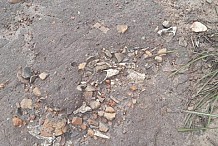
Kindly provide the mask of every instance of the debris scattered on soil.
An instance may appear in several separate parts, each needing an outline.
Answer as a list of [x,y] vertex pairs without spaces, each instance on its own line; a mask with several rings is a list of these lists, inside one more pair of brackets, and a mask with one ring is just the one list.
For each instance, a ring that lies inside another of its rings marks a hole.
[[[146,74],[137,70],[137,59],[143,61],[145,59],[155,62],[153,61],[163,62],[157,59],[158,57],[162,59],[162,57],[167,55],[167,48],[160,48],[156,53],[153,51],[157,49],[150,50],[149,48],[141,49],[130,49],[126,47],[119,51],[113,52],[104,48],[101,53],[87,58],[86,61],[78,65],[78,70],[82,76],[82,80],[76,88],[81,92],[84,99],[84,103],[70,114],[58,109],[49,107],[48,105],[41,104],[41,98],[31,99],[27,98],[23,99],[19,105],[17,105],[17,111],[18,115],[21,115],[21,118],[27,121],[29,133],[39,139],[43,139],[45,144],[51,145],[56,143],[61,140],[65,133],[70,130],[69,126],[79,130],[80,131],[86,131],[88,136],[95,138],[99,137],[105,139],[110,139],[109,132],[112,127],[113,123],[120,113],[120,107],[126,108],[125,107],[126,102],[130,104],[126,107],[130,107],[137,103],[137,97],[132,98],[132,96],[125,97],[115,95],[114,92],[118,89],[124,92],[127,91],[134,92],[134,94],[139,95],[141,91],[144,82],[147,78]],[[21,81],[25,81],[29,83],[29,79],[33,76],[37,75],[29,68],[26,69],[26,73],[22,73],[21,67],[18,72],[18,77]],[[37,97],[41,97],[42,93],[37,85],[28,84],[32,87],[26,91],[31,91],[33,87],[32,93]],[[22,120],[16,117],[13,122],[15,126],[19,126],[24,125]],[[44,72],[37,76],[42,80],[44,80],[50,75]],[[147,54],[147,58],[142,58],[140,57]],[[127,30],[122,30],[123,33]]]
[[128,30],[128,26],[126,25],[117,25],[117,29],[118,33],[124,33]]
[[200,22],[195,22],[189,27],[191,28],[193,32],[203,32],[207,31],[207,27],[205,25]]
[[106,34],[110,29],[106,27],[100,23],[97,22],[96,25],[95,23],[93,27],[100,30],[101,31]]

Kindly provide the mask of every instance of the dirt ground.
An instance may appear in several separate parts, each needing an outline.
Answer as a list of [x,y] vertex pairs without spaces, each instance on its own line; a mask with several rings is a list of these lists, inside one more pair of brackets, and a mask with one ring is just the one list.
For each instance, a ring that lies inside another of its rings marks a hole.
[[[76,89],[77,85],[81,82],[82,78],[78,71],[77,66],[86,60],[88,55],[95,55],[104,48],[117,51],[126,46],[129,48],[155,48],[159,49],[164,48],[173,52],[165,57],[162,63],[151,62],[151,68],[145,69],[146,60],[139,62],[138,70],[145,73],[150,77],[142,83],[144,88],[137,99],[137,103],[126,111],[124,116],[121,110],[110,127],[109,134],[111,139],[105,140],[100,138],[94,139],[89,137],[84,139],[85,132],[75,129],[67,134],[66,139],[72,141],[72,145],[77,146],[213,146],[215,145],[206,139],[208,132],[195,134],[177,132],[177,128],[182,127],[185,115],[179,111],[187,108],[187,101],[191,97],[189,77],[187,74],[180,75],[174,78],[169,78],[168,75],[182,64],[187,62],[190,56],[192,49],[192,43],[189,37],[193,34],[190,29],[190,25],[197,20],[205,24],[211,30],[217,27],[217,22],[218,16],[215,11],[214,7],[218,7],[218,3],[214,0],[210,3],[205,0],[192,0],[188,1],[180,0],[121,0],[117,1],[111,0],[94,0],[90,1],[86,0],[80,0],[28,1],[30,0],[16,4],[10,4],[5,0],[1,0],[0,6],[0,82],[9,81],[5,88],[0,91],[0,106],[1,114],[0,119],[1,123],[0,146],[31,146],[42,143],[42,141],[30,135],[26,126],[18,127],[14,127],[11,119],[16,113],[16,103],[20,103],[23,98],[34,98],[32,94],[24,90],[24,85],[19,82],[16,75],[19,67],[30,66],[33,70],[41,72],[49,72],[49,77],[44,81],[37,80],[33,83],[42,89],[42,94],[47,97],[42,103],[52,107],[56,107],[64,110],[67,114],[71,113],[81,106],[84,99],[81,92]],[[157,27],[162,28],[162,23],[165,19],[169,21],[178,28],[175,36],[169,42],[159,36],[155,30]],[[98,22],[110,29],[106,34],[92,26]],[[122,34],[118,33],[116,27],[119,23],[128,25],[128,30]],[[179,44],[180,38],[184,38],[187,45],[183,45]],[[126,92],[117,88],[117,91],[124,97]],[[213,134],[211,139],[216,142],[214,133],[209,132],[209,136]],[[203,48],[207,44],[202,44]]]

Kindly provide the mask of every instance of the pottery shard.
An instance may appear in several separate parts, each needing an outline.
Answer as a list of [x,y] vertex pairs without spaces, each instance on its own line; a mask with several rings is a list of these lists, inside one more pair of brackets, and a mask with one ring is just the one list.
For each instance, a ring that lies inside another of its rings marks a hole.
[[163,62],[163,58],[161,56],[157,56],[156,55],[155,60],[159,63]]
[[117,29],[118,33],[125,33],[127,31],[128,27],[127,25],[117,25]]
[[97,109],[101,106],[99,105],[101,105],[99,101],[91,101],[90,104],[91,109],[94,109],[92,110]]
[[82,118],[78,117],[73,117],[72,122],[71,121],[72,125],[82,125],[83,122]]
[[21,127],[23,124],[23,120],[21,120],[21,119],[17,117],[13,117],[12,120],[13,125],[16,127]]
[[49,75],[48,73],[44,72],[40,74],[39,73],[39,77],[41,80],[45,80]]
[[32,100],[30,99],[23,99],[20,104],[21,108],[24,109],[32,109]]
[[106,107],[105,112],[110,113],[115,113],[115,112],[114,108],[110,107]]
[[87,119],[89,120],[87,121],[89,125],[98,126],[99,123],[96,121],[91,119]]
[[45,119],[45,120],[42,126],[41,127],[40,131],[40,135],[46,137],[59,136],[67,132],[66,119],[59,119],[56,117],[52,118],[54,119]]
[[21,0],[8,0],[9,3],[14,4],[21,2]]
[[94,131],[92,129],[88,129],[87,134],[91,137],[95,136],[94,135]]
[[39,88],[37,87],[36,86],[33,90],[33,94],[38,97],[42,96],[41,95],[41,92]]
[[98,111],[98,116],[102,117],[103,115],[104,117],[104,111]]
[[99,130],[102,132],[107,132],[109,130],[108,126],[101,122],[99,122]]
[[104,113],[104,116],[106,119],[111,121],[112,120],[116,117],[116,113]]
[[195,22],[191,25],[190,29],[191,28],[193,32],[203,32],[207,31],[207,27],[205,25],[200,22]]

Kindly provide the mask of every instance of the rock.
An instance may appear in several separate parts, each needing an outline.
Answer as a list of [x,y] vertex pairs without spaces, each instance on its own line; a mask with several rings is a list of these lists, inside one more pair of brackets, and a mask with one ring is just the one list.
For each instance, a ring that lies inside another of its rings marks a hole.
[[91,119],[88,119],[87,121],[89,125],[98,126],[100,124],[96,121]]
[[170,28],[166,28],[158,31],[157,33],[161,36],[168,34],[168,35],[171,34],[174,36],[175,36],[177,31],[177,27],[168,27]]
[[150,58],[153,54],[149,51],[148,50],[144,52],[146,53],[145,54],[149,56]]
[[85,102],[83,102],[83,105],[79,108],[73,112],[74,114],[81,113],[85,113],[93,110],[88,106],[87,106]]
[[135,104],[137,103],[137,100],[136,99],[132,99],[132,103]]
[[104,71],[108,72],[107,73],[106,78],[107,79],[119,74],[119,70],[113,69],[109,69]]
[[39,73],[39,77],[41,80],[45,80],[49,75],[48,73],[44,72],[40,74]]
[[82,130],[86,130],[87,129],[87,125],[85,124],[83,124],[80,126]]
[[116,117],[116,113],[104,113],[104,117],[109,120],[111,121],[112,120]]
[[104,26],[100,23],[97,22],[96,25],[95,23],[93,27],[100,30],[101,31],[106,34],[110,29]]
[[105,62],[98,62],[97,64],[96,62],[95,71],[98,72],[99,72],[107,69],[111,67],[111,65],[109,63]]
[[87,63],[85,62],[80,64],[79,63],[78,70],[84,70]]
[[123,61],[125,55],[122,53],[115,53],[114,55],[117,60],[118,63]]
[[190,29],[191,28],[193,32],[203,32],[207,31],[207,27],[205,25],[200,22],[195,22],[191,25]]
[[22,71],[22,77],[25,79],[30,79],[30,78],[32,75],[32,71],[30,67],[25,67]]
[[95,101],[91,101],[89,105],[90,105],[91,109],[96,110],[94,109],[98,109],[101,105],[99,101],[97,100]]
[[94,121],[95,120],[98,118],[98,115],[95,113],[93,113],[91,117]]
[[146,77],[145,74],[140,73],[136,71],[132,70],[128,69],[130,70],[127,70],[128,76],[127,74],[127,79],[128,79],[135,82],[143,82],[144,81]]
[[127,31],[128,27],[127,25],[117,25],[117,29],[118,33],[125,33]]
[[136,85],[134,85],[130,87],[131,92],[132,91],[136,91],[138,89]]
[[5,88],[6,86],[9,82],[9,80],[5,81],[7,82],[1,83],[0,84],[0,90]]
[[214,1],[211,0],[207,0],[205,1],[210,4]]
[[85,89],[85,91],[91,92],[96,91],[96,88],[95,87],[91,85],[87,85]]
[[58,136],[62,135],[67,132],[67,122],[65,118],[58,116],[48,116],[48,118],[46,118],[43,124],[40,129],[40,135],[45,137],[49,137]]
[[110,58],[112,58],[112,55],[110,51],[105,49],[104,47],[103,50],[106,56]]
[[101,137],[101,138],[110,139],[110,137],[100,132],[101,131],[94,130],[94,136]]
[[21,2],[23,0],[9,0],[7,1],[11,4],[15,4]]
[[30,99],[23,99],[20,104],[21,108],[24,109],[32,109],[32,100]]
[[13,117],[12,120],[13,125],[16,127],[21,127],[23,124],[23,120],[17,117]]
[[106,107],[105,112],[110,113],[115,113],[115,112],[114,108],[110,107]]
[[85,100],[85,101],[90,102],[91,101],[93,96],[93,92],[91,91],[85,91],[84,93],[83,91],[83,96]]
[[170,21],[165,20],[162,24],[162,25],[164,28],[168,28],[172,26]]
[[103,115],[104,117],[104,111],[98,111],[98,116],[102,117]]
[[161,56],[156,56],[155,59],[158,63],[161,63],[163,60]]
[[39,88],[37,87],[36,86],[33,90],[33,94],[38,97],[42,96],[41,95],[41,92]]
[[185,47],[187,47],[188,44],[184,37],[179,37],[179,45]]
[[107,132],[109,130],[108,126],[101,122],[99,122],[99,131],[103,132]]
[[28,84],[29,82],[29,80],[22,77],[22,67],[19,67],[17,74],[17,77],[20,82],[24,84]]
[[73,117],[72,122],[71,120],[72,125],[76,126],[77,125],[82,125],[83,121],[83,119],[79,117]]
[[93,137],[94,135],[94,131],[92,129],[88,129],[87,134],[88,136]]
[[160,49],[157,54],[160,56],[162,56],[166,55],[167,51],[167,49],[165,48],[161,49]]

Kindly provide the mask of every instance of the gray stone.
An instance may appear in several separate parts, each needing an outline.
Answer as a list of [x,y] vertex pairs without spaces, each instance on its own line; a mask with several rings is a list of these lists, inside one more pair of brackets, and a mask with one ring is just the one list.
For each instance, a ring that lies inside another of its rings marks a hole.
[[162,24],[162,25],[164,28],[168,28],[172,26],[170,22],[171,21],[167,21],[165,20]]
[[25,67],[22,71],[22,76],[24,79],[28,79],[32,76],[32,72],[31,67]]

